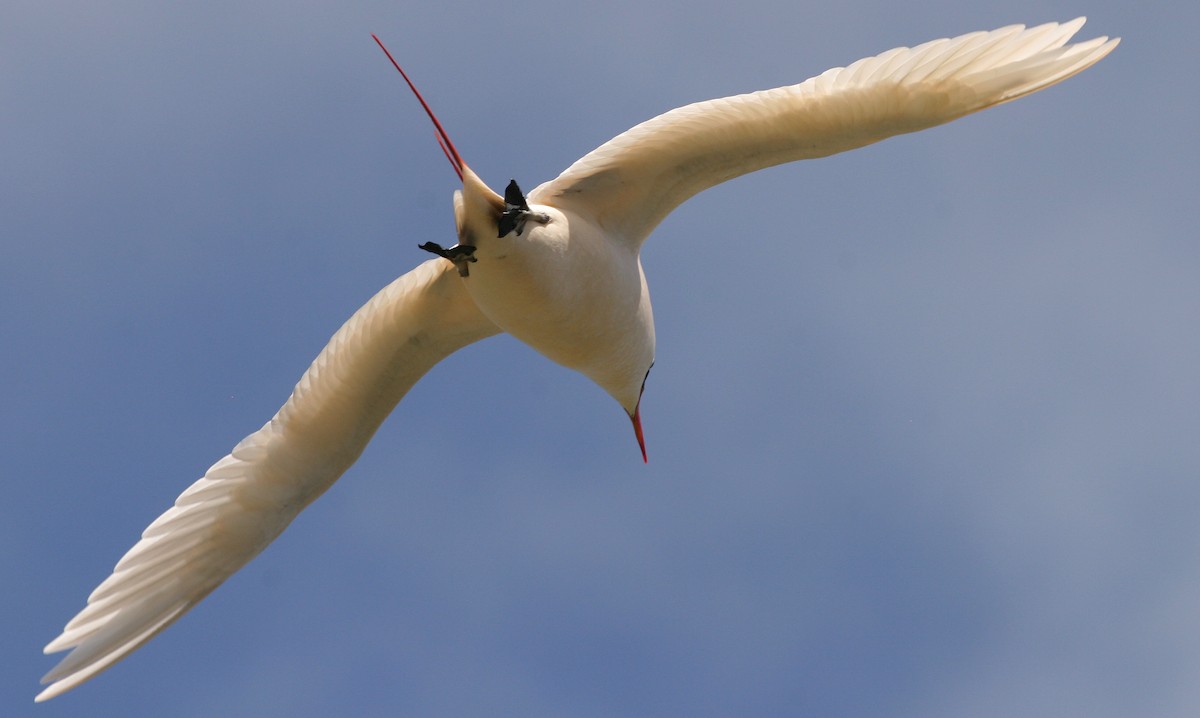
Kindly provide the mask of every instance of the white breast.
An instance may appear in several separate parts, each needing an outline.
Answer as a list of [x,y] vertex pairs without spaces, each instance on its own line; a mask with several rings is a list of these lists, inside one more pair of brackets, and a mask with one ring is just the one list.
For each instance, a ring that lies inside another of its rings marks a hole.
[[593,224],[579,216],[550,207],[534,206],[535,211],[547,213],[551,219],[547,225],[528,223],[521,237],[512,232],[504,238],[484,237],[476,239],[478,262],[471,265],[470,276],[463,281],[482,312],[495,324],[559,364],[581,371],[603,386],[618,377],[624,378],[634,367],[647,367],[654,359],[654,328],[649,296],[636,248],[612,240]]

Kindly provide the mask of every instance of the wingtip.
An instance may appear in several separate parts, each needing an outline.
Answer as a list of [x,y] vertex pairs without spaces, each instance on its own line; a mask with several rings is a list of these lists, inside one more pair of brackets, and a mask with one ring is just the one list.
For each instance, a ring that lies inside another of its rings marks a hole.
[[54,670],[44,675],[40,681],[45,686],[34,698],[34,703],[42,703],[54,698],[70,690],[86,679],[74,679],[70,676],[61,678],[53,678]]
[[57,689],[57,684],[52,684],[37,694],[34,699],[35,704],[44,702],[59,695],[63,690]]
[[[1121,37],[1100,36],[1091,40],[1104,49],[1100,56],[1105,55],[1118,45],[1121,41]],[[1077,33],[1084,25],[1087,21],[1087,17],[1082,15],[1061,24],[1066,28],[1071,28],[1071,36]]]

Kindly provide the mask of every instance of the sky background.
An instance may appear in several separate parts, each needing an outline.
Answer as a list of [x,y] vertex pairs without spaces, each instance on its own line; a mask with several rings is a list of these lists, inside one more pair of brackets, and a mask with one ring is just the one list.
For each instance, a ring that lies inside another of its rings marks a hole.
[[[966,716],[1194,716],[1200,708],[1200,255],[1194,37],[1200,6],[1103,0],[741,2],[37,2],[15,1],[0,8],[0,448],[5,496],[0,505],[0,714],[7,716]],[[504,336],[467,348],[433,370],[400,405],[358,463],[269,549],[175,626],[100,678],[36,708],[37,679],[57,661],[40,653],[150,521],[211,464],[272,415],[331,333],[379,288],[426,258],[418,242],[453,243],[452,175],[417,104],[368,35],[378,32],[423,89],[470,165],[496,189],[513,176],[528,190],[632,124],[688,102],[789,84],[890,48],[1018,22],[1062,21],[1088,14],[1081,37],[1123,36],[1123,45],[1097,66],[1053,89],[950,125],[828,159],[765,170],[698,195],[662,224],[643,251],[658,323],[658,358],[642,404],[651,463],[643,466],[626,418],[601,389]]]

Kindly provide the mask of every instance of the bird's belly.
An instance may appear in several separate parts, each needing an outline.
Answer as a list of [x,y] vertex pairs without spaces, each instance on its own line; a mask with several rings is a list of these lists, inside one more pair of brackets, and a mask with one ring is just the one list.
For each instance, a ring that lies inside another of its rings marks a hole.
[[557,363],[590,374],[597,363],[611,361],[610,354],[635,335],[645,334],[649,313],[641,271],[635,256],[625,257],[604,248],[577,242],[560,244],[540,242],[535,234],[518,238],[513,235],[494,241],[481,242],[465,285],[479,308],[493,323]]

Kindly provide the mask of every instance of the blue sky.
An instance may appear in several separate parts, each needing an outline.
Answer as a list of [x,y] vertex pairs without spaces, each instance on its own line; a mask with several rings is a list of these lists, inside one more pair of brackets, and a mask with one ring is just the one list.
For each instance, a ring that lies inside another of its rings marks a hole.
[[[1198,9],[1112,2],[1014,1],[986,8],[959,2],[637,3],[204,3],[12,3],[0,12],[0,198],[0,322],[6,500],[0,503],[0,562],[4,575],[0,710],[4,715],[245,716],[411,715],[500,716],[1191,716],[1200,704],[1200,332],[1200,260],[1194,39]],[[368,34],[378,32],[418,82],[473,168],[497,189],[513,176],[528,190],[629,125],[688,102],[787,84],[896,46],[1017,22],[1064,20],[1089,15],[1081,36],[1122,35],[1124,44],[1096,67],[1049,91],[950,125],[829,159],[771,169],[700,194],[662,224],[643,252],[658,321],[658,357],[643,407],[651,463],[644,467],[621,409],[595,386],[504,336],[467,348],[434,370],[403,402],[356,466],[265,553],[170,630],[97,680],[35,709],[37,680],[55,661],[39,653],[152,519],[215,460],[272,415],[331,333],[378,288],[424,259],[418,242],[452,243],[451,174],[423,115]]]

